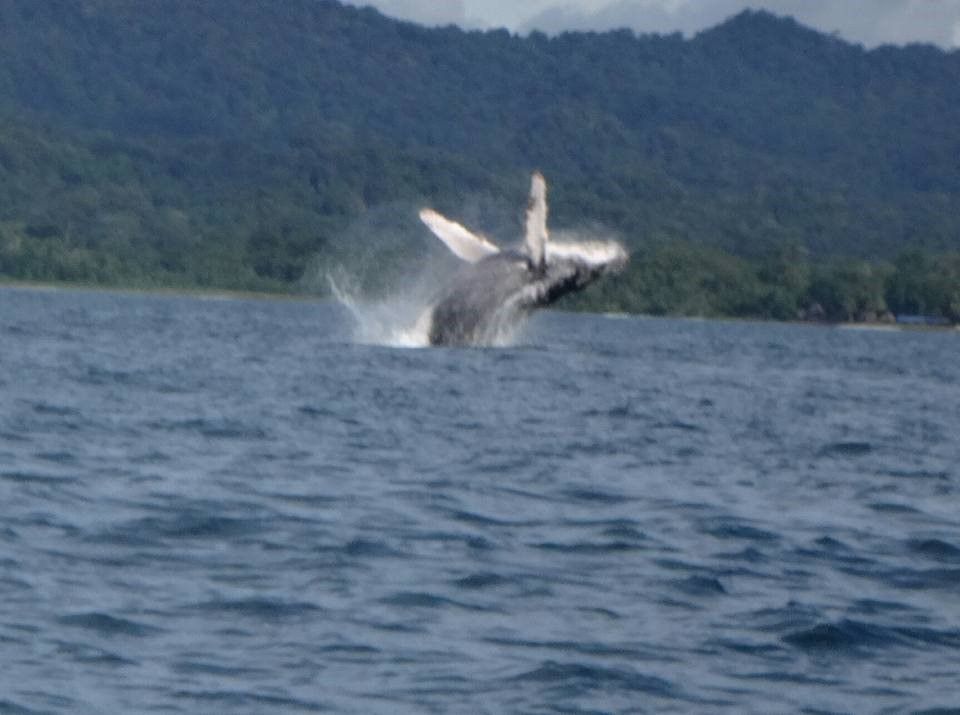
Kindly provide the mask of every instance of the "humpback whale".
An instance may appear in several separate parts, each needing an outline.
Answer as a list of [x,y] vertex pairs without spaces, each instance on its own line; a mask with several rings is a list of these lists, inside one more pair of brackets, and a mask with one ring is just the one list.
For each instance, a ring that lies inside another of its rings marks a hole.
[[582,289],[603,274],[621,269],[627,263],[627,251],[616,241],[548,241],[546,181],[539,171],[532,176],[523,243],[518,248],[503,250],[486,238],[428,208],[419,211],[420,220],[465,264],[448,286],[427,309],[419,319],[428,327],[429,342],[433,345],[462,346],[491,344],[503,331],[513,327],[534,309],[548,305],[566,294]]

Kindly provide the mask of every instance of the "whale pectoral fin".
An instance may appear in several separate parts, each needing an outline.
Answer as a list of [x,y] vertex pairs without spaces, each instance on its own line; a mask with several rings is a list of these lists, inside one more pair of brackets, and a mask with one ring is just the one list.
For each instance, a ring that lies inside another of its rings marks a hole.
[[456,255],[463,260],[471,263],[475,263],[488,256],[498,253],[500,249],[484,237],[475,234],[460,224],[450,220],[433,210],[424,208],[419,214],[421,221]]
[[547,225],[546,183],[542,174],[537,172],[532,175],[530,196],[526,216],[526,226],[525,243],[528,254],[534,266],[539,269],[543,268],[545,260],[545,249],[548,237]]

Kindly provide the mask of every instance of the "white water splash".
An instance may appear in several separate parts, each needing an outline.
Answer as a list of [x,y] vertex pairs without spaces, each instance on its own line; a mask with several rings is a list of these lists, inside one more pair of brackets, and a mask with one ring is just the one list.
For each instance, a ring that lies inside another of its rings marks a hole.
[[[421,348],[430,346],[430,331],[432,315],[432,301],[425,297],[429,292],[422,280],[415,288],[376,299],[367,299],[349,276],[342,272],[335,277],[329,273],[326,277],[334,298],[348,310],[353,320],[353,339],[356,343],[401,348]],[[475,347],[508,347],[514,345],[526,320],[526,314],[516,310],[512,304],[507,304],[497,313]]]
[[[629,259],[626,250],[618,241],[598,239],[580,232],[559,232],[560,241],[548,241],[546,191],[546,182],[541,174],[534,172],[526,217],[526,236],[520,249],[501,252],[497,245],[462,225],[426,208],[420,210],[419,218],[450,250],[452,254],[468,264],[479,264],[474,273],[438,271],[423,266],[417,279],[405,282],[402,290],[374,300],[365,297],[358,287],[370,283],[354,280],[342,271],[337,277],[326,275],[333,294],[354,318],[355,330],[354,338],[357,342],[398,347],[422,347],[430,345],[432,323],[435,312],[450,325],[441,325],[440,342],[501,347],[513,345],[530,312],[572,290],[580,289],[604,273],[621,269]],[[497,263],[483,263],[496,257]],[[536,270],[529,273],[530,262]]]
[[354,342],[395,347],[413,348],[429,346],[430,306],[428,302],[412,294],[400,294],[373,301],[365,299],[350,279],[343,275],[336,277],[328,274],[327,279],[332,293],[338,302],[348,310],[354,321]]

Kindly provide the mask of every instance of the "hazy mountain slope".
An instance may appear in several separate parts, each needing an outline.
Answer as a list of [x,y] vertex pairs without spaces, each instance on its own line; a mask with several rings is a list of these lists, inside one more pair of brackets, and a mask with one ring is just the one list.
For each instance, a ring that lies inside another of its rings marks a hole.
[[[63,264],[48,277],[277,286],[297,279],[309,261],[345,260],[387,236],[344,239],[344,229],[381,204],[430,202],[460,212],[478,196],[521,197],[529,170],[538,166],[550,177],[556,223],[602,222],[637,248],[680,240],[707,244],[751,258],[787,247],[804,246],[814,254],[890,258],[912,246],[940,252],[960,246],[960,55],[926,47],[863,49],[768,14],[747,12],[690,40],[619,32],[519,37],[503,32],[463,32],[454,28],[427,29],[326,0],[163,0],[0,0],[0,197],[0,273],[43,278],[47,259]],[[478,211],[487,228],[512,227],[512,215]],[[98,273],[92,269],[104,254],[112,257]],[[410,237],[400,252],[418,250]]]

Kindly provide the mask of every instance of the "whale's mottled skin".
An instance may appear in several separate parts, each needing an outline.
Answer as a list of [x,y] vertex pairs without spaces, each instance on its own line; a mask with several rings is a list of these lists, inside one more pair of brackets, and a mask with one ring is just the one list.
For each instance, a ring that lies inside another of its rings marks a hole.
[[547,221],[546,184],[543,176],[536,172],[532,178],[524,244],[519,250],[500,250],[495,244],[429,209],[420,212],[421,220],[466,264],[435,303],[429,307],[423,319],[429,321],[429,340],[432,345],[459,346],[492,344],[504,330],[513,326],[533,309],[550,304],[564,295],[581,289],[603,274],[620,269],[627,263],[627,252],[615,241],[555,242],[548,240]]

